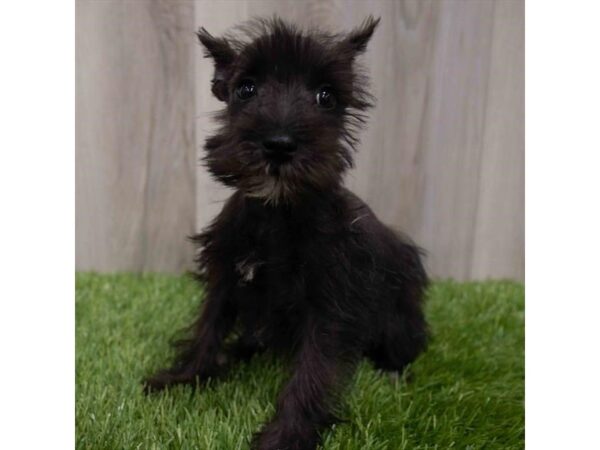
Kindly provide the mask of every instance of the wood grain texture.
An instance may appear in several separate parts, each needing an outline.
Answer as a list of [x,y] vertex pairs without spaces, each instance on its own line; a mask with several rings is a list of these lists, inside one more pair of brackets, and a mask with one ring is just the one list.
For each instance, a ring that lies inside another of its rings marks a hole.
[[379,100],[363,136],[355,167],[345,183],[371,205],[383,221],[411,235],[428,252],[427,265],[433,276],[463,279],[502,278],[524,279],[524,4],[522,0],[418,0],[406,1],[318,0],[158,1],[78,0],[76,34],[76,190],[76,262],[78,270],[182,271],[190,266],[192,250],[184,236],[207,225],[231,192],[215,183],[198,163],[205,137],[214,127],[211,114],[223,106],[210,95],[211,63],[203,57],[192,31],[203,25],[215,35],[250,17],[276,14],[303,25],[315,25],[343,31],[359,24],[368,13],[383,17],[362,63],[369,66],[373,91]]
[[193,3],[160,1],[99,1],[79,0],[76,4],[76,264],[77,270],[120,271],[181,271],[190,266],[192,254],[185,237],[194,231],[195,202],[195,141],[193,85],[193,60],[196,50],[193,32]]
[[[202,1],[195,2],[195,22],[216,34],[249,17],[276,14],[303,25],[318,25],[338,31],[358,25],[367,14],[381,15],[382,21],[362,62],[370,67],[373,90],[379,101],[364,132],[355,170],[347,178],[347,185],[368,202],[383,221],[409,234],[428,252],[427,265],[433,276],[462,279],[501,278],[524,279],[524,5],[522,0],[420,0],[408,1],[314,0],[302,1],[248,0],[233,2]],[[197,135],[199,148],[212,126],[209,113],[222,106],[210,96],[209,83],[212,72],[211,64],[198,53],[196,60],[196,79]],[[203,168],[198,167],[197,228],[205,226],[218,211],[229,192],[212,181]]]
[[525,256],[524,251],[525,237],[524,233],[525,187],[524,141],[525,127],[524,19],[524,3],[516,1],[499,1],[495,4],[494,15],[490,78],[488,85],[486,118],[480,172],[481,178],[470,277],[477,279],[495,277],[524,279]]

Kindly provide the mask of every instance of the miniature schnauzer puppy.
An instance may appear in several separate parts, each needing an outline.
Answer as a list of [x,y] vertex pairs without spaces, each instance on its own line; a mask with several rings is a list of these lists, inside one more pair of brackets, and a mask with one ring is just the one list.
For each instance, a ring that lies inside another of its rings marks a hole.
[[279,19],[255,20],[224,37],[214,37],[201,27],[197,36],[215,65],[211,92],[227,106],[218,116],[220,127],[205,143],[205,163],[213,177],[235,190],[214,222],[193,239],[201,248],[196,261],[207,293],[189,338],[178,342],[179,352],[173,366],[146,380],[146,391],[157,391],[176,384],[195,384],[221,373],[226,361],[245,359],[265,349],[289,356],[293,372],[278,398],[275,416],[254,437],[251,447],[262,450],[316,449],[322,431],[338,420],[344,385],[363,356],[369,358],[377,369],[400,372],[425,349],[428,333],[421,305],[427,280],[418,248],[383,225],[367,205],[342,185],[342,175],[352,165],[358,130],[365,120],[365,111],[373,105],[367,79],[355,60],[365,49],[379,21],[369,17],[360,26],[347,34],[332,34],[317,30],[303,31]]

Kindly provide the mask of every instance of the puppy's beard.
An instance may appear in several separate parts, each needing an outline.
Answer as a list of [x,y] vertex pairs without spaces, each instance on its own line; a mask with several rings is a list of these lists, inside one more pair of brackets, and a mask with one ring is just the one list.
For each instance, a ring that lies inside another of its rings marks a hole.
[[274,166],[266,165],[264,174],[253,178],[252,183],[251,182],[252,187],[246,190],[246,196],[254,198],[262,199],[265,204],[269,204],[276,205],[289,197],[290,191],[284,179],[280,175],[278,170],[276,176],[274,173]]

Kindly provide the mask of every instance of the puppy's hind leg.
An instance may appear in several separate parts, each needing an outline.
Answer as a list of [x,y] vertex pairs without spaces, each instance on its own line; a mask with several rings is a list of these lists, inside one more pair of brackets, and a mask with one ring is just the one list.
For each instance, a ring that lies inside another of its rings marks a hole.
[[412,363],[426,348],[428,339],[428,329],[421,306],[421,299],[424,286],[415,286],[405,290],[403,296],[393,308],[392,312],[381,318],[382,323],[381,332],[378,338],[365,354],[372,361],[375,367],[381,370],[396,372],[401,375],[408,364]]

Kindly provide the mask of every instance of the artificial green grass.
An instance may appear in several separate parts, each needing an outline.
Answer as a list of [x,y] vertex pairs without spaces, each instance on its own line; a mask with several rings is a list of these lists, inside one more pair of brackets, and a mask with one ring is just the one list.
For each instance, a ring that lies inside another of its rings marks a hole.
[[[188,387],[179,387],[151,397],[142,395],[140,382],[144,376],[168,363],[172,354],[168,344],[174,332],[188,324],[202,299],[201,289],[189,278],[163,275],[111,275],[77,274],[76,283],[76,440],[78,449],[185,449],[220,450],[247,449],[250,437],[273,412],[278,390],[285,379],[285,367],[276,359],[266,354],[238,367],[225,379],[194,391]],[[414,382],[395,380],[374,370],[365,360],[349,390],[345,414],[348,421],[325,433],[323,448],[328,450],[431,449],[515,449],[524,447],[524,290],[521,284],[510,282],[465,283],[435,282],[428,292],[427,311],[433,334],[430,348],[413,365]]]

